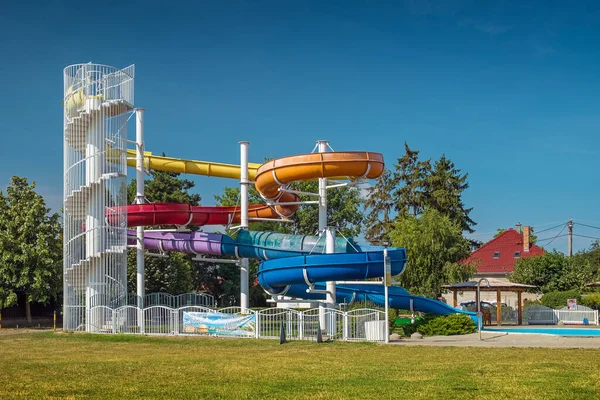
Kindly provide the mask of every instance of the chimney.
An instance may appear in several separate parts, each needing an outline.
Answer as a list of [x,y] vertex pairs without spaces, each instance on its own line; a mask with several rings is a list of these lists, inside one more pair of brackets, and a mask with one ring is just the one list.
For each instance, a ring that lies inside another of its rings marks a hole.
[[522,226],[520,222],[517,222],[516,225],[516,230],[518,233],[522,233]]
[[525,252],[529,252],[530,244],[530,227],[528,226],[524,226],[523,229],[523,251]]

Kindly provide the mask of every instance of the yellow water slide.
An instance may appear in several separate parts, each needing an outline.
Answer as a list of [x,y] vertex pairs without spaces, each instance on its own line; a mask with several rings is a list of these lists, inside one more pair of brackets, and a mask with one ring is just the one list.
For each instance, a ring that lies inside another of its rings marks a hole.
[[[191,174],[223,178],[240,179],[241,169],[239,165],[193,160],[187,160],[170,157],[153,155],[151,152],[144,152],[144,166],[148,169],[160,171]],[[249,163],[248,168],[249,179],[254,180],[258,169],[262,164]],[[127,164],[132,167],[136,166],[136,150],[127,150]]]

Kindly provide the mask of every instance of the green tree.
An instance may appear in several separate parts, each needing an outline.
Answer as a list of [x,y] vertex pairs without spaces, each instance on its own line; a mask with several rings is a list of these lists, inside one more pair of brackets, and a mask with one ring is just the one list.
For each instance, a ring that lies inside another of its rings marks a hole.
[[393,175],[390,170],[385,169],[382,175],[376,181],[374,185],[367,189],[366,199],[364,203],[364,207],[366,214],[364,219],[365,233],[365,239],[369,242],[374,244],[378,243],[387,238],[388,233],[390,232],[393,225],[393,220],[392,213],[394,209],[394,202],[391,194],[394,190],[396,183]]
[[44,198],[35,191],[35,181],[29,185],[26,178],[13,176],[5,194],[0,191],[0,309],[15,304],[19,293],[24,294],[26,301],[26,315],[28,323],[32,324],[30,302],[47,303],[58,296],[62,288],[62,231],[59,213],[50,214],[50,209],[45,206]]
[[583,258],[588,261],[592,269],[592,273],[591,281],[600,281],[600,241],[596,240],[591,244],[589,248],[578,253]]
[[[222,206],[236,206],[240,207],[240,191],[239,187],[225,187],[222,194],[214,196],[217,205]],[[291,224],[263,221],[249,221],[249,229],[256,231],[275,231],[285,233],[292,233]],[[260,195],[254,186],[250,184],[248,193],[249,201],[249,205],[265,204],[265,202]]]
[[555,250],[538,256],[521,258],[516,262],[513,273],[509,279],[514,282],[538,286],[543,293],[556,291],[581,290],[585,284],[591,282],[597,271],[597,266],[592,265],[589,260],[582,254],[577,254],[570,257]]
[[[467,180],[469,174],[463,174],[444,154],[432,165],[431,160],[419,160],[419,151],[411,149],[405,141],[404,148],[405,154],[396,161],[394,174],[386,171],[369,190],[365,204],[365,238],[372,243],[378,242],[389,235],[392,229],[393,220],[390,214],[394,211],[396,220],[404,218],[409,215],[420,216],[426,208],[434,209],[457,222],[463,231],[473,232],[472,227],[476,224],[469,215],[473,208],[466,208],[462,200],[462,194],[469,186]],[[473,240],[470,245],[476,248],[479,244]]]
[[[192,280],[192,271],[193,267],[192,262],[189,256],[183,253],[169,252],[163,257],[145,257],[145,289],[146,293],[156,293],[161,292],[173,294],[179,294],[188,292],[193,289]],[[136,253],[133,249],[128,252],[128,279],[131,292],[135,292],[135,287],[137,280],[137,274]]]
[[391,236],[392,244],[397,247],[403,247],[407,249],[407,262],[405,272],[400,276],[400,280],[404,287],[412,293],[433,297],[439,297],[442,292],[441,285],[468,280],[472,277],[475,271],[475,265],[466,265],[458,262],[470,256],[469,241],[462,236],[462,228],[458,223],[434,209],[427,209],[418,217],[411,215],[399,217],[396,221]]
[[[216,302],[219,307],[225,307],[239,305],[240,299],[240,278],[239,265],[223,263],[197,263],[196,267],[193,271],[192,276],[193,283],[198,290],[207,292],[215,297]],[[251,260],[251,264],[249,272],[250,278],[250,303],[252,307],[266,306],[266,296],[260,287],[256,287],[252,278],[256,273],[253,274],[253,268],[259,264]]]
[[[362,211],[362,200],[360,196],[360,189],[354,186],[346,186],[327,191],[327,217],[328,225],[335,227],[338,233],[348,238],[359,234],[363,217]],[[294,232],[302,234],[315,234],[318,230],[318,206],[309,204],[307,205],[301,205],[293,218],[295,222],[293,225]],[[300,191],[314,193],[318,192],[318,181],[305,181],[296,183],[296,189]],[[304,201],[316,200],[314,196],[301,195],[299,200]]]
[[396,189],[393,193],[395,208],[399,216],[403,217],[409,215],[418,216],[423,210],[426,204],[427,194],[427,178],[431,171],[431,164],[430,160],[420,161],[418,160],[419,151],[412,150],[405,141],[405,154],[397,160],[393,181],[396,185]]
[[462,230],[471,233],[475,232],[472,228],[476,223],[470,218],[469,214],[473,208],[465,208],[462,199],[462,194],[469,186],[467,180],[468,174],[461,175],[461,171],[443,154],[434,164],[433,168],[425,178],[426,193],[424,197],[425,207],[433,208],[446,215],[453,221],[457,222]]
[[[192,290],[192,271],[194,267],[189,255],[180,253],[168,252],[165,257],[145,257],[145,283],[146,293],[163,292],[178,294]],[[183,203],[193,205],[200,205],[201,195],[189,192],[196,186],[193,181],[180,178],[181,174],[161,171],[151,171],[151,179],[145,181],[145,198],[154,203]],[[137,269],[135,249],[128,249],[128,269],[129,291],[135,291],[136,285],[136,273]],[[132,179],[127,189],[129,203],[134,203],[136,190],[136,181]],[[194,230],[198,227],[189,227]],[[156,229],[160,227],[148,227]]]
[[[190,190],[194,188],[195,184],[193,181],[180,178],[181,173],[176,173],[161,171],[153,171],[151,173],[151,179],[145,181],[145,196],[148,201],[154,203],[185,203],[193,205],[199,205],[202,197],[198,194],[190,193]],[[134,178],[130,183],[127,190],[128,198],[128,203],[134,203],[136,192],[136,181]]]

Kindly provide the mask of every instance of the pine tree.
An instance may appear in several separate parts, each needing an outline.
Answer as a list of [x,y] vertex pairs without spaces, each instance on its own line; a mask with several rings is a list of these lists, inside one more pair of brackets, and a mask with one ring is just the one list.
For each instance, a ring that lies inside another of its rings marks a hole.
[[467,180],[468,174],[461,175],[461,171],[455,168],[455,164],[443,155],[435,163],[433,168],[424,180],[425,191],[424,202],[424,206],[434,209],[447,216],[453,221],[458,223],[462,230],[471,233],[475,231],[471,228],[477,224],[470,218],[469,214],[473,208],[465,208],[462,199],[462,194],[469,186]]
[[420,161],[418,159],[419,151],[412,150],[405,141],[405,155],[398,159],[395,168],[394,180],[397,186],[396,190],[393,192],[395,205],[395,209],[400,216],[405,216],[410,215],[417,216],[421,214],[424,208],[427,195],[426,180],[431,171],[431,165],[430,160]]
[[375,184],[367,189],[367,195],[364,203],[364,207],[366,214],[364,221],[365,228],[365,238],[369,243],[376,244],[387,238],[387,236],[391,230],[393,223],[393,219],[391,215],[395,206],[392,194],[396,186],[396,182],[391,171],[386,168],[383,173],[377,180]]

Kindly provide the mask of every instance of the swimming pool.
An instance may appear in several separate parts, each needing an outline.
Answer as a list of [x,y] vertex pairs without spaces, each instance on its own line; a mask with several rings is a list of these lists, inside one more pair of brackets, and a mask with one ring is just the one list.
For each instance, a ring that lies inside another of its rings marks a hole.
[[492,332],[513,333],[536,334],[542,334],[562,336],[569,336],[600,337],[600,329],[596,328],[507,328],[503,329],[484,329],[483,332]]

